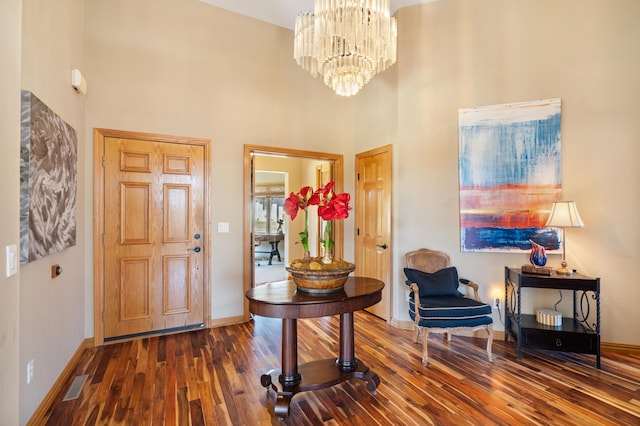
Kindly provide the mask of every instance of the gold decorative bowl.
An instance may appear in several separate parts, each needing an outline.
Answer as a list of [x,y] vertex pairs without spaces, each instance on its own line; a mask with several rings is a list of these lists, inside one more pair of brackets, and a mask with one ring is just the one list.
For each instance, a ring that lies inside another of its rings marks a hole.
[[[290,274],[298,289],[302,291],[313,293],[325,293],[334,292],[342,290],[349,274],[355,270],[355,265],[351,263],[339,260],[340,263],[327,265],[323,265],[323,269],[315,269],[300,268],[292,266],[286,266],[285,268]],[[294,266],[295,260],[292,264]]]

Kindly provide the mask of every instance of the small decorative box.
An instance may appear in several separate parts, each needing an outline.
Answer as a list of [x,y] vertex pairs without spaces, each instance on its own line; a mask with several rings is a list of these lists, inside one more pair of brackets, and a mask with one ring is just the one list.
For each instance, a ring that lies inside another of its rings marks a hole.
[[539,323],[551,326],[562,326],[562,318],[561,314],[554,310],[548,309],[538,309],[536,313],[536,319]]

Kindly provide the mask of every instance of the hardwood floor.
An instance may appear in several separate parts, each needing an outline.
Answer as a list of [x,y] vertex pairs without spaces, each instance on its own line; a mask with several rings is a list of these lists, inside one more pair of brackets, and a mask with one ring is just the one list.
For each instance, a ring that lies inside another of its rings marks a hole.
[[[356,355],[379,375],[381,382],[376,395],[370,395],[363,382],[356,379],[330,388],[297,394],[292,400],[290,417],[282,422],[273,416],[274,392],[268,393],[260,384],[260,374],[280,365],[280,320],[258,317],[251,323],[114,344],[87,350],[75,369],[75,375],[87,374],[88,378],[78,399],[64,402],[61,394],[46,414],[46,425],[264,425],[274,424],[293,425],[618,425],[640,425],[640,356],[603,353],[601,370],[595,369],[595,356],[526,350],[520,361],[515,359],[514,345],[500,340],[494,341],[494,363],[486,361],[485,340],[454,336],[450,343],[440,335],[429,336],[430,363],[427,369],[421,365],[421,346],[412,342],[412,332],[396,329],[368,313],[358,311],[355,316]],[[299,363],[337,356],[338,317],[298,320]]]

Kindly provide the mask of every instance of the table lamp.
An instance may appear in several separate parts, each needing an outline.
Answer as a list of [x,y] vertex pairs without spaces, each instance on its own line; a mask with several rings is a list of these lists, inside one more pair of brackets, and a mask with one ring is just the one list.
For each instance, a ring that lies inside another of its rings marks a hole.
[[554,227],[562,229],[562,257],[561,268],[557,269],[556,273],[564,275],[573,275],[573,270],[567,267],[565,244],[565,232],[564,228],[583,228],[585,226],[578,212],[577,207],[574,201],[559,201],[553,203],[550,215],[544,227]]

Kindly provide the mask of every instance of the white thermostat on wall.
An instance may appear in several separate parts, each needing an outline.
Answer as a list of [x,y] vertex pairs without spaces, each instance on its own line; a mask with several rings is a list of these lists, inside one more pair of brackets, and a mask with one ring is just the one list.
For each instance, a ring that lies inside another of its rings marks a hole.
[[6,246],[6,278],[17,274],[18,262],[18,254],[16,245]]
[[73,69],[71,72],[71,84],[74,89],[78,92],[82,94],[86,94],[87,90],[87,83],[85,79],[81,73],[79,69]]

